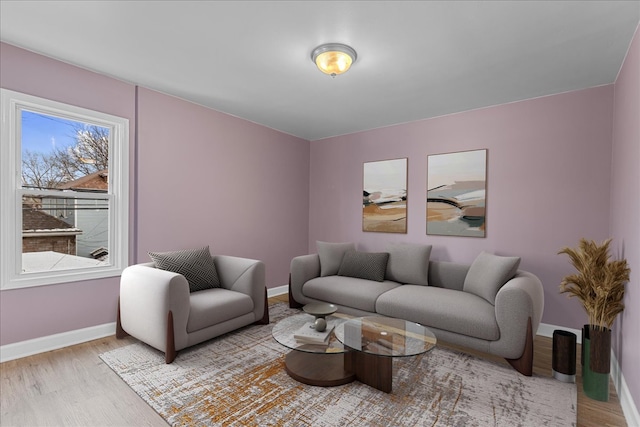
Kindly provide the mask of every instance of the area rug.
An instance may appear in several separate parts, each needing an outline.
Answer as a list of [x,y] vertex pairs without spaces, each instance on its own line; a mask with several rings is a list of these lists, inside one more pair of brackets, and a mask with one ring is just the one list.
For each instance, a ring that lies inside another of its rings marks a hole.
[[101,354],[100,358],[172,426],[382,426],[576,426],[577,386],[541,376],[524,377],[511,368],[463,353],[438,347],[423,356],[394,359],[393,391],[388,394],[357,382],[337,387],[315,387],[302,384],[289,377],[284,370],[284,357],[287,351],[270,336],[273,323],[282,318],[300,312],[280,303],[269,307],[272,323],[268,325],[253,325],[180,352],[172,364],[164,364],[164,354],[140,342]]

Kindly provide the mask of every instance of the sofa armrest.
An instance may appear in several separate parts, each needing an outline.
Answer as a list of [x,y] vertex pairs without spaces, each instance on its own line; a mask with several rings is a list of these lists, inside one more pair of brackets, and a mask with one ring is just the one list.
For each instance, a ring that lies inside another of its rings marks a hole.
[[234,291],[243,293],[249,296],[252,300],[254,304],[254,315],[256,321],[260,320],[264,314],[266,296],[265,291],[266,287],[265,282],[265,266],[262,261],[225,255],[217,255],[213,257],[222,287]]
[[540,323],[544,307],[544,294],[542,284],[538,277],[528,272],[518,270],[517,274],[502,287],[497,294],[495,304],[496,320],[500,330],[500,339],[491,344],[493,350],[504,357],[515,359],[521,356],[525,346],[527,325],[529,317],[531,318],[532,332],[534,336]]
[[167,317],[170,310],[173,314],[176,349],[184,348],[187,344],[187,337],[186,330],[190,307],[190,295],[188,282],[183,275],[155,268],[153,263],[148,263],[130,266],[124,269],[120,282],[120,320],[123,329],[129,334],[164,352],[166,348],[167,326]]
[[302,301],[303,300],[302,288],[305,283],[313,278],[320,277],[320,262],[318,254],[311,254],[307,255],[304,255],[293,258],[290,265],[290,293],[296,301]]

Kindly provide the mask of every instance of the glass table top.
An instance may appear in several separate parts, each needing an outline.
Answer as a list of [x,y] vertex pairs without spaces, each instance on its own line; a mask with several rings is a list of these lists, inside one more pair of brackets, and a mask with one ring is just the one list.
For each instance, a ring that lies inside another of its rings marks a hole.
[[348,348],[376,355],[393,357],[418,355],[426,352],[435,347],[437,341],[433,332],[420,324],[395,318],[370,316],[366,317],[354,318],[336,325],[334,333],[338,341]]

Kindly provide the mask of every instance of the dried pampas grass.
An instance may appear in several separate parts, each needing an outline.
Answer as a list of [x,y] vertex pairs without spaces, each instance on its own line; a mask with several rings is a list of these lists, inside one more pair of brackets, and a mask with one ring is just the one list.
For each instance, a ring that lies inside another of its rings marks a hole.
[[609,246],[612,239],[607,239],[599,245],[592,241],[581,239],[577,249],[565,247],[557,254],[567,254],[578,273],[564,277],[560,285],[560,293],[567,293],[569,297],[575,296],[581,301],[589,317],[589,324],[599,329],[610,329],[618,314],[624,310],[623,300],[625,283],[629,280],[630,270],[626,260],[610,260],[609,253]]

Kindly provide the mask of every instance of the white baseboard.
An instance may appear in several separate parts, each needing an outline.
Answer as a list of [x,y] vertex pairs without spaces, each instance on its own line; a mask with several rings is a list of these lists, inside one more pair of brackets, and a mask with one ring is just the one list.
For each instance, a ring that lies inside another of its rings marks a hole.
[[613,351],[611,352],[611,375],[628,426],[631,427],[640,427],[640,414],[625,380],[620,369],[620,367]]
[[[0,346],[0,363],[66,347],[98,339],[115,334],[115,322],[86,328],[52,335]],[[273,288],[269,288],[267,293],[268,297],[272,297],[288,293],[288,284]]]
[[116,322],[104,324],[38,338],[0,346],[0,363],[62,348],[113,335],[115,334]]
[[288,285],[283,285],[281,286],[267,289],[267,294],[268,298],[281,295],[288,294]]

